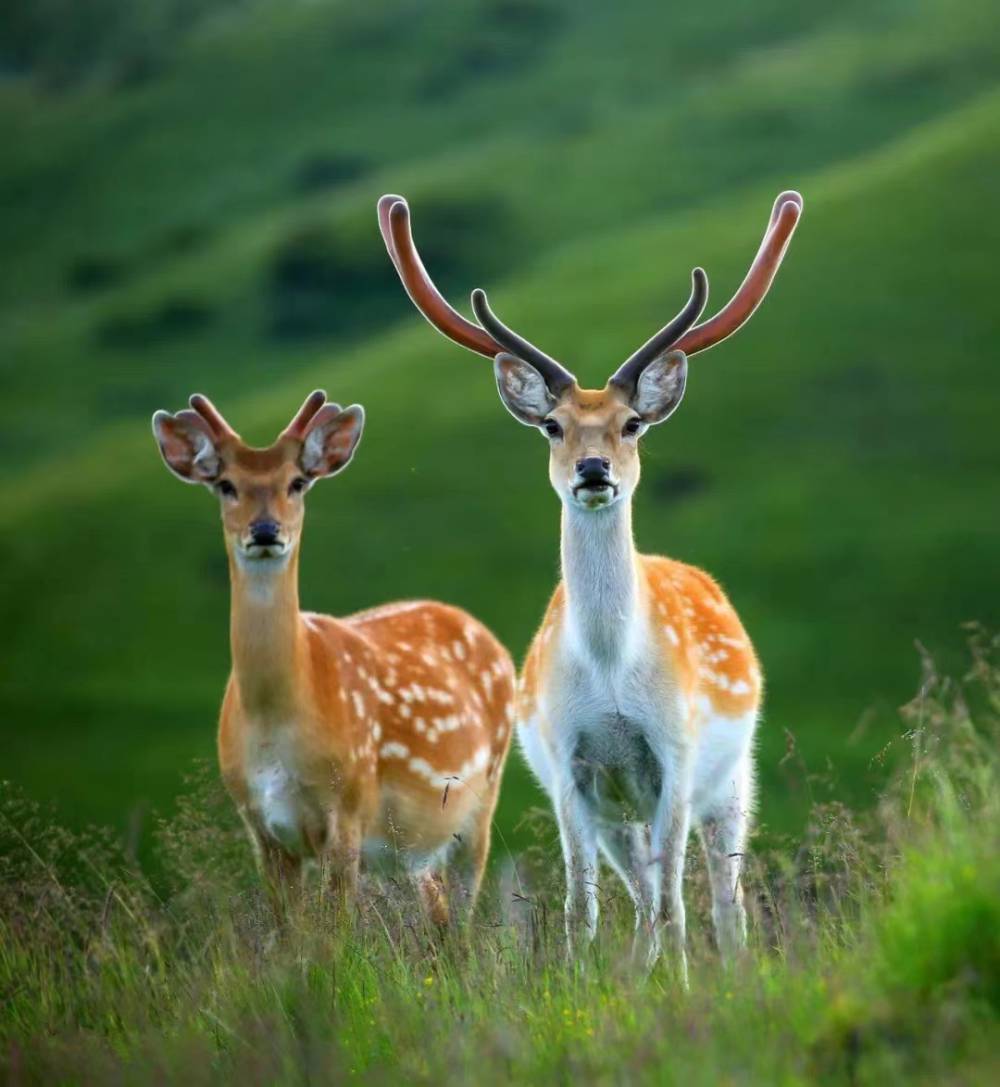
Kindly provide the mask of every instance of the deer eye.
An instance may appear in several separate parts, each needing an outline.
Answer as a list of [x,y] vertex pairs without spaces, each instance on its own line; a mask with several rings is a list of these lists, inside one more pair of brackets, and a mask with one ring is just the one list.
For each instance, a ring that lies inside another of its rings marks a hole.
[[308,481],[305,477],[300,476],[293,479],[289,486],[289,494],[301,494],[307,489]]
[[542,425],[547,435],[551,438],[558,438],[562,437],[563,432],[559,423],[552,418],[548,418],[543,421]]
[[633,436],[638,434],[642,426],[642,419],[639,417],[631,417],[625,424],[623,430],[623,434],[627,436]]
[[237,491],[235,485],[230,481],[226,479],[222,479],[217,482],[216,487],[217,492],[223,497],[233,499],[237,498]]

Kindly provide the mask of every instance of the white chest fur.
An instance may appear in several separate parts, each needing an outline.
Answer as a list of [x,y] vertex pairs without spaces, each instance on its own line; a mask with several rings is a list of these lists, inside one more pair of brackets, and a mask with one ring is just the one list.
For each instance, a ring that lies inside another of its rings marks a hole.
[[251,730],[247,742],[246,772],[249,814],[261,833],[292,854],[301,856],[313,854],[321,847],[326,831],[323,809],[315,790],[304,779],[302,766],[294,741],[294,729],[288,725],[283,727]]
[[568,638],[561,651],[556,653],[548,683],[539,700],[539,714],[547,722],[544,739],[529,722],[518,731],[527,759],[550,793],[572,786],[588,799],[596,815],[615,822],[623,818],[651,820],[666,776],[674,773],[678,741],[684,729],[683,708],[671,677],[665,673],[662,663],[642,653],[607,668],[581,656]]

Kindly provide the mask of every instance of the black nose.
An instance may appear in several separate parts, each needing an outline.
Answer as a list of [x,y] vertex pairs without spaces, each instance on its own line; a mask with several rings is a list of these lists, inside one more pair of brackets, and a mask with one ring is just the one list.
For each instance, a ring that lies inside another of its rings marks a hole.
[[605,457],[592,456],[576,461],[576,471],[579,478],[583,483],[601,482],[607,480],[610,467],[610,460]]
[[263,546],[273,545],[277,543],[280,527],[278,523],[272,520],[260,520],[251,524],[250,531],[253,544]]

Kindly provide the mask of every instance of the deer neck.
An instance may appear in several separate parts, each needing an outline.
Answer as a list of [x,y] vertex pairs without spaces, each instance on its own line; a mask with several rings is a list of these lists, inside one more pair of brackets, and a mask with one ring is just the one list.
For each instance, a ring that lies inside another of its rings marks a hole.
[[599,665],[612,669],[633,659],[641,643],[645,608],[638,568],[638,558],[633,541],[631,500],[622,500],[605,509],[589,511],[563,506],[561,552],[563,578],[566,596],[566,632],[573,647]]
[[300,615],[298,588],[298,549],[284,562],[245,563],[230,557],[231,593],[230,631],[233,672],[244,712],[260,719],[277,719],[294,712],[302,692],[302,671],[308,660],[304,626]]

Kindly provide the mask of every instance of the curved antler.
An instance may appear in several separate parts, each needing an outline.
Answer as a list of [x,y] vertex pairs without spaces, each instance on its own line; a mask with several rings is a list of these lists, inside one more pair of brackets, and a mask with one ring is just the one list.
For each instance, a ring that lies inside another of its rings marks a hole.
[[189,399],[190,406],[207,425],[213,438],[219,440],[238,439],[238,436],[221,414],[208,398],[200,394],[193,394]]
[[284,429],[279,436],[279,440],[287,437],[301,440],[304,436],[308,425],[317,413],[327,402],[326,392],[322,390],[315,390],[307,398],[291,421]]
[[484,291],[476,287],[472,293],[471,300],[473,310],[479,322],[506,351],[531,364],[542,376],[551,392],[557,395],[576,382],[575,377],[559,363],[533,345],[500,321],[490,308]]
[[708,279],[703,269],[697,266],[691,273],[692,281],[691,292],[687,303],[675,317],[624,362],[610,379],[609,383],[633,391],[643,370],[656,358],[672,347],[675,343],[696,321],[706,305],[708,296]]
[[689,355],[708,349],[733,334],[749,319],[769,290],[803,210],[803,198],[797,191],[790,190],[781,193],[774,202],[767,230],[752,264],[740,287],[723,309],[708,320],[690,329],[670,346]]
[[505,326],[490,310],[481,291],[473,292],[473,306],[481,325],[473,324],[454,309],[439,292],[423,265],[412,237],[409,208],[404,198],[393,194],[386,194],[378,201],[378,216],[381,233],[389,255],[411,300],[424,317],[441,333],[461,346],[492,359],[498,354],[509,351],[536,367],[548,382],[553,380],[552,391],[564,388],[575,379],[553,359]]
[[391,194],[382,197],[378,203],[379,223],[388,252],[407,292],[417,309],[442,334],[464,347],[490,358],[501,352],[503,348],[482,329],[465,318],[450,306],[438,290],[424,268],[412,238],[408,205],[403,198]]
[[[803,199],[797,191],[791,190],[780,193],[774,203],[765,235],[745,279],[728,303],[710,319],[692,327],[707,302],[708,282],[703,269],[693,269],[691,296],[679,314],[623,363],[610,380],[612,384],[633,388],[645,366],[671,348],[689,355],[708,349],[733,334],[749,319],[769,290],[803,210]],[[484,291],[475,290],[472,297],[473,308],[480,325],[473,324],[452,308],[436,288],[421,261],[412,238],[409,208],[404,198],[388,193],[378,201],[379,226],[388,252],[410,298],[425,318],[440,332],[465,348],[492,358],[506,349],[537,367],[555,393],[576,381],[571,373],[505,325],[490,311]]]

